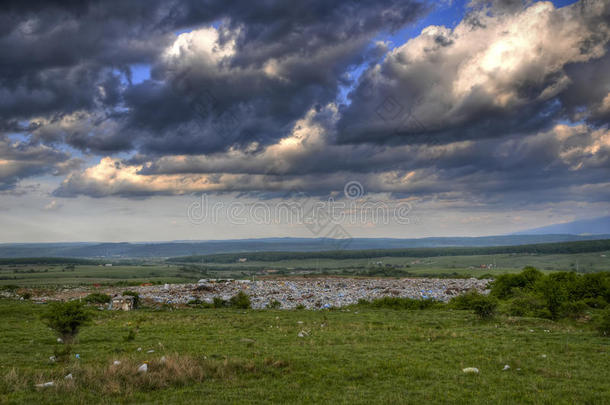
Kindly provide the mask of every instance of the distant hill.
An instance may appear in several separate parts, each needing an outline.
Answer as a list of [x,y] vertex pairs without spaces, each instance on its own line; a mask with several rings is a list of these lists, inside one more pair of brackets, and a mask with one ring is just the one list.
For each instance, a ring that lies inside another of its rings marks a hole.
[[513,234],[515,235],[534,235],[557,234],[588,235],[595,235],[610,234],[610,216],[606,216],[592,219],[581,220],[565,223],[558,224],[526,230]]
[[0,258],[21,258],[44,257],[122,259],[137,258],[164,258],[180,256],[191,256],[224,253],[257,252],[311,252],[343,249],[350,250],[424,248],[443,247],[470,247],[503,246],[543,243],[582,241],[598,239],[610,239],[610,231],[608,235],[576,235],[562,234],[540,235],[513,235],[478,237],[442,237],[411,239],[373,238],[353,238],[346,244],[337,240],[322,238],[274,238],[204,241],[178,241],[151,243],[37,243],[0,244]]

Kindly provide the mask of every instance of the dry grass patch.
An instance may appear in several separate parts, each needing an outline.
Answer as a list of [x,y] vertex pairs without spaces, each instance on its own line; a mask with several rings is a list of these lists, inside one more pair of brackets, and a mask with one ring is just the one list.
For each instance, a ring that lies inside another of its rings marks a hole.
[[[82,365],[78,363],[58,369],[49,374],[38,373],[29,376],[20,374],[16,369],[12,369],[3,376],[2,380],[3,392],[26,390],[52,390],[65,391],[86,390],[102,394],[129,395],[137,392],[158,390],[204,382],[210,380],[228,380],[239,377],[245,377],[249,374],[254,375],[275,373],[289,365],[283,360],[266,359],[260,363],[238,359],[228,359],[218,360],[202,357],[179,355],[172,355],[146,362],[147,366],[147,372],[139,372],[138,369],[143,363],[130,358],[123,358],[117,359],[121,364],[110,364],[106,366]],[[53,381],[53,386],[36,388],[36,384],[40,384]],[[72,379],[64,379],[67,374],[72,374]]]

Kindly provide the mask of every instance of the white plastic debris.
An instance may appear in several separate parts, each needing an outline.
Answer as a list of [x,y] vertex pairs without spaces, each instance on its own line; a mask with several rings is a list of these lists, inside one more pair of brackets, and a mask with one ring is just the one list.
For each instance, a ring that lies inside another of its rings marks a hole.
[[166,357],[164,356],[162,356],[160,360],[161,363],[165,363],[166,361]]
[[137,349],[138,352],[142,351],[142,349],[143,348],[139,347]]
[[56,357],[54,356],[50,356],[49,359],[51,362],[55,362],[56,361]]
[[142,363],[144,364],[140,365],[137,371],[140,373],[143,373],[147,372],[148,368],[148,365],[146,363]]
[[118,360],[114,360],[113,363],[113,365],[119,365],[122,363]]
[[54,382],[52,381],[49,382],[48,382],[43,383],[39,384],[34,385],[39,388],[54,386]]
[[73,378],[72,374],[70,373],[63,378],[66,380],[72,380]]
[[150,349],[152,350],[148,350],[147,353],[154,353],[154,350]]
[[308,334],[305,330],[302,330],[298,333],[298,337],[302,338],[309,335]]
[[76,353],[78,354],[75,354],[75,358],[78,359],[80,359],[80,354]]
[[510,367],[508,364],[504,366],[503,371],[506,371],[510,369]]
[[541,357],[541,358],[545,358],[548,356],[546,354],[542,354]]
[[461,370],[465,373],[479,373],[479,369],[474,367],[468,367]]
[[63,339],[59,337],[57,339],[58,344],[59,343],[63,343]]
[[303,324],[303,321],[299,321],[296,323],[300,324]]

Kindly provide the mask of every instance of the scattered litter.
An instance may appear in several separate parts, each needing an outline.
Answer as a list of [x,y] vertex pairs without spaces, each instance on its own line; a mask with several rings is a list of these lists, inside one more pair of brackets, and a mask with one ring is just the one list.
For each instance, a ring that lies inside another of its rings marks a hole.
[[153,353],[154,353],[154,350],[150,349],[152,350],[148,350],[147,353],[150,353],[148,354]]
[[63,378],[66,380],[72,380],[73,378],[72,374],[71,373],[67,375]]
[[59,343],[63,343],[63,339],[59,337],[57,339],[58,344]]
[[479,373],[479,369],[474,367],[468,367],[461,370],[465,373]]
[[160,360],[161,363],[165,363],[166,361],[166,357],[164,356],[162,356]]
[[80,359],[80,354],[76,353],[78,354],[75,354],[75,358],[78,359]]
[[117,366],[115,365],[119,365],[122,363],[118,360],[114,360],[113,365]]
[[308,336],[308,334],[305,330],[301,330],[298,334],[298,337],[304,338],[302,337]]
[[146,363],[142,363],[144,364],[140,365],[137,371],[140,373],[143,373],[147,372],[148,368],[148,365]]
[[138,352],[142,351],[142,349],[143,348],[139,347],[137,349]]
[[54,386],[54,382],[52,381],[43,383],[39,384],[34,385],[39,388]]
[[550,333],[550,330],[544,330],[544,332],[549,333]]
[[299,321],[296,323],[300,324],[303,324],[303,321]]
[[50,356],[49,359],[51,362],[55,362],[56,361],[56,357],[54,356]]
[[508,364],[504,366],[503,371],[506,371],[510,369],[510,367]]
[[530,329],[529,332],[534,332],[534,330],[532,329]]
[[542,354],[541,356],[542,358],[546,358],[548,356],[546,354]]

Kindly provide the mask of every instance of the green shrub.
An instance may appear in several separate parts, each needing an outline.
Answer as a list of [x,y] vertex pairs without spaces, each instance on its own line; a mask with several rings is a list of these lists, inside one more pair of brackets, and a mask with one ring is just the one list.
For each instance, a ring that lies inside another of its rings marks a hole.
[[479,318],[484,319],[492,318],[495,314],[498,304],[497,298],[481,294],[473,290],[453,298],[450,302],[450,306],[457,309],[473,310]]
[[50,303],[46,312],[41,316],[41,320],[48,326],[54,330],[66,343],[72,342],[82,327],[90,322],[91,316],[82,303],[77,301],[70,301],[68,302],[56,302]]
[[127,291],[123,291],[122,295],[125,296],[132,296],[133,298],[134,309],[139,308],[140,306],[140,298],[139,293],[136,292],[131,290],[125,290]]
[[272,300],[271,302],[267,304],[267,308],[270,309],[277,309],[281,308],[281,304],[280,302],[276,300]]
[[523,293],[507,301],[507,303],[504,307],[507,314],[513,316],[523,316],[532,317],[549,318],[550,314],[546,308],[545,302],[543,298],[532,293]]
[[505,299],[513,296],[517,289],[532,290],[537,282],[545,276],[542,273],[533,267],[524,267],[523,272],[516,274],[506,274],[498,276],[492,283],[491,295],[499,299]]
[[220,297],[215,297],[213,298],[213,302],[212,304],[213,308],[219,308],[228,307],[229,305],[229,303],[225,300]]
[[601,313],[596,320],[596,325],[597,329],[602,336],[605,336],[610,337],[610,308],[608,308]]
[[[366,301],[364,305],[375,308],[384,308],[406,310],[421,310],[444,305],[432,299],[418,299],[395,297],[384,297],[371,301],[370,303]],[[360,301],[359,300],[359,305],[363,305]]]
[[305,310],[306,308],[303,304],[299,304],[294,308],[297,310]]
[[20,295],[24,300],[29,300],[31,298],[32,294],[28,292],[26,292]]
[[111,297],[109,295],[101,293],[92,293],[83,299],[86,303],[95,304],[105,304],[110,302],[111,301]]
[[564,318],[578,318],[582,316],[586,311],[589,307],[587,305],[584,301],[569,301],[561,304],[559,312],[559,317]]
[[249,296],[242,291],[239,292],[239,293],[234,296],[230,298],[229,302],[231,307],[233,307],[241,309],[247,309],[251,308],[251,302]]

